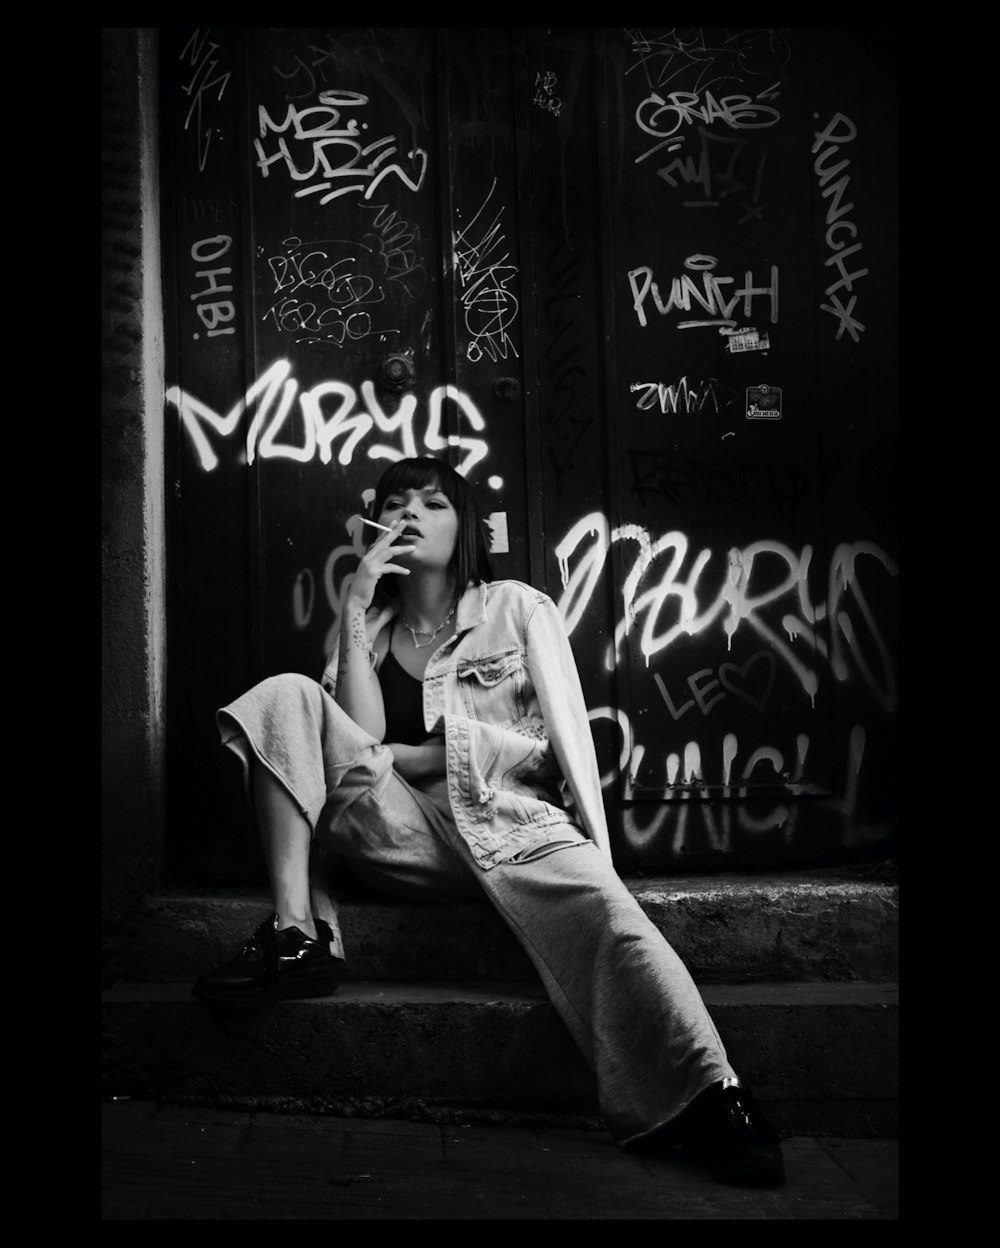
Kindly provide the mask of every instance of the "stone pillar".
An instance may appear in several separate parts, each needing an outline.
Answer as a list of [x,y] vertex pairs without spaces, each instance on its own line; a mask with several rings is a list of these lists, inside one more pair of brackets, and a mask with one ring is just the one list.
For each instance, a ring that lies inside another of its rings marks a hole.
[[165,582],[163,430],[164,358],[160,250],[157,33],[150,29],[105,28],[102,35],[102,765],[102,875],[103,979],[114,978],[124,949],[140,921],[145,897],[159,886],[163,873],[164,797]]

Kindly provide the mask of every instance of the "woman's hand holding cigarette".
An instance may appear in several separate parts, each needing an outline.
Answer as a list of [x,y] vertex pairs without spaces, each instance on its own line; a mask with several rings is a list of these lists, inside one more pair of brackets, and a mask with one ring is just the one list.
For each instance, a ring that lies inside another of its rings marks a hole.
[[345,603],[366,610],[371,604],[379,580],[386,573],[409,575],[409,569],[391,561],[394,557],[414,551],[414,545],[395,545],[405,524],[402,517],[390,527],[372,520],[364,519],[364,523],[382,531],[360,560]]

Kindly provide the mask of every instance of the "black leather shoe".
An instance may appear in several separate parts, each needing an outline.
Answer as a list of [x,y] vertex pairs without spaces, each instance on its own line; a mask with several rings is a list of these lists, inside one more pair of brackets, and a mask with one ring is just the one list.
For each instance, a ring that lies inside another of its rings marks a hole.
[[752,1095],[742,1086],[720,1082],[712,1085],[697,1097],[678,1123],[682,1155],[699,1165],[707,1166],[713,1178],[724,1183],[761,1185],[781,1183],[785,1178],[785,1169],[778,1136],[766,1121]]
[[318,939],[312,939],[295,926],[277,930],[278,914],[272,914],[254,932],[240,953],[229,961],[199,976],[192,987],[192,995],[202,1002],[241,1011],[256,1010],[279,1000],[309,998],[329,995],[336,991],[338,983],[336,971],[337,961],[330,952],[331,929],[324,920],[316,919]]

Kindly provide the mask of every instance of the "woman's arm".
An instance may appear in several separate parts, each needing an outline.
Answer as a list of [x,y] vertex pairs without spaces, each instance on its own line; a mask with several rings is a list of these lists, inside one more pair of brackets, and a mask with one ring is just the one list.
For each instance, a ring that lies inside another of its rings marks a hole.
[[412,745],[393,743],[389,745],[394,761],[394,769],[405,779],[410,782],[431,777],[446,775],[446,758],[444,737],[436,736],[419,745]]
[[393,526],[391,531],[379,537],[360,560],[344,602],[339,639],[339,661],[335,700],[356,723],[379,741],[383,740],[386,728],[384,706],[380,683],[372,663],[366,628],[366,614],[372,602],[379,579],[386,573],[409,575],[408,569],[391,562],[392,556],[412,551],[413,545],[393,545],[404,523],[401,518]]
[[372,663],[366,629],[366,607],[348,599],[345,603],[341,621],[338,667],[335,700],[354,722],[381,742],[385,733],[385,715],[380,683]]

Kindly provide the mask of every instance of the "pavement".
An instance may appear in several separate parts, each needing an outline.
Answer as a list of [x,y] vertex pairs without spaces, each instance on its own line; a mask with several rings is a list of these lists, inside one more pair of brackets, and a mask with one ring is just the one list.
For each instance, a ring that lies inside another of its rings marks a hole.
[[375,1220],[898,1220],[898,1140],[791,1136],[782,1140],[788,1180],[778,1187],[745,1188],[716,1183],[704,1170],[672,1157],[637,1157],[622,1152],[605,1131],[549,1127],[494,1126],[221,1109],[124,1099],[102,1101],[102,1220]]

